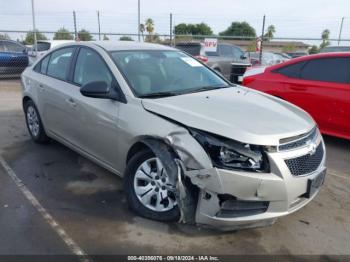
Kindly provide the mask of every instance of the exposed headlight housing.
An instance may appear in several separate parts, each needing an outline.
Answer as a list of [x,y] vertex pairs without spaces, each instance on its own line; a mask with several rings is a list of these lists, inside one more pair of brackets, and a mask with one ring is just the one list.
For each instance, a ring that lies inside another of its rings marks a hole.
[[242,143],[237,141],[218,136],[219,135],[210,134],[206,132],[194,129],[190,129],[190,132],[193,136],[203,147],[210,157],[215,167],[225,169],[229,169],[254,172],[269,172],[269,166],[267,158],[264,150],[262,146],[251,145]]

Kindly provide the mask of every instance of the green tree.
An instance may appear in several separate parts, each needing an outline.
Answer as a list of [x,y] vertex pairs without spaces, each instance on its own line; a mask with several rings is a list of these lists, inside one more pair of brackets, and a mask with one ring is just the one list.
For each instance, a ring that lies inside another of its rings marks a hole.
[[78,33],[79,40],[82,41],[89,41],[93,40],[93,38],[89,31],[85,30],[86,29],[81,29]]
[[232,22],[230,26],[224,31],[219,33],[220,36],[237,36],[241,37],[238,39],[243,39],[248,40],[256,37],[256,32],[254,28],[248,23],[246,22]]
[[[34,43],[34,31],[31,31],[27,32],[24,42],[25,44],[29,45],[33,45]],[[40,33],[37,29],[36,31],[36,36],[37,40],[47,40],[47,38],[44,34]]]
[[139,28],[142,36],[143,42],[144,40],[144,33],[146,29],[145,26],[145,24],[141,23],[139,27],[141,28]]
[[6,33],[4,34],[0,34],[0,40],[10,40],[10,36]]
[[180,35],[189,35],[187,34],[194,35],[212,35],[213,33],[212,29],[206,24],[205,23],[195,24],[188,24],[182,23],[175,26],[175,34]]
[[266,37],[268,41],[272,40],[274,36],[274,34],[276,31],[275,27],[274,25],[270,25],[269,27],[268,25],[267,32],[264,36],[265,39]]
[[105,41],[110,40],[105,33],[103,36],[103,40]]
[[134,41],[131,37],[127,36],[122,36],[118,39],[121,41]]
[[155,29],[154,24],[154,23],[153,19],[149,18],[147,20],[146,18],[145,24],[145,28],[149,35],[152,35],[153,34]]
[[309,50],[309,54],[315,54],[319,53],[319,48],[315,45],[313,45]]
[[74,38],[74,36],[68,31],[70,30],[68,30],[63,27],[61,28],[56,32],[55,33],[53,39],[56,40],[73,40]]
[[181,23],[177,25],[176,24],[174,31],[176,35],[185,35],[190,34],[188,27],[189,26],[185,23]]
[[330,45],[329,37],[330,35],[330,30],[326,29],[322,32],[321,37],[322,39],[322,43],[320,45],[320,49],[324,49],[323,48]]

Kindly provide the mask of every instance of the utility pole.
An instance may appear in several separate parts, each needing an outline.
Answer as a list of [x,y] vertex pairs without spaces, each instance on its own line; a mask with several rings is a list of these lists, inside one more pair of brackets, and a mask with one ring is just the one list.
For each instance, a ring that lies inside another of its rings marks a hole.
[[260,48],[259,61],[260,65],[261,65],[262,57],[263,47],[264,37],[265,25],[265,21],[266,17],[264,14],[263,19],[262,33],[261,40],[261,44]]
[[173,40],[172,42],[173,34],[173,24],[172,26],[173,22],[172,19],[173,19],[172,15],[173,16],[171,12],[170,14],[170,46],[173,46]]
[[97,11],[98,25],[98,32],[99,40],[101,40],[101,36],[100,25],[100,15],[99,11]]
[[34,47],[35,57],[37,54],[37,32],[35,22],[35,15],[34,0],[31,0],[32,8],[32,20],[33,26],[34,42]]
[[73,19],[74,23],[75,37],[75,41],[79,40],[78,39],[77,29],[76,18],[76,14],[74,10],[73,13]]
[[345,17],[342,17],[340,29],[338,41],[338,47],[340,45],[341,37],[343,26],[344,21]]
[[139,20],[141,20],[140,15],[140,0],[138,0],[138,32],[137,30],[138,34],[138,42],[139,42],[141,41],[140,28],[141,21]]

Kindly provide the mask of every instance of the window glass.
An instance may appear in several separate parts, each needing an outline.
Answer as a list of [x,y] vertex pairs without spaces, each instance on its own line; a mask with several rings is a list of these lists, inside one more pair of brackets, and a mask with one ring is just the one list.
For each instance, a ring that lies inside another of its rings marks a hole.
[[300,77],[300,73],[302,68],[305,64],[307,62],[301,62],[297,63],[283,67],[277,70],[276,72],[286,76],[289,77],[294,78],[298,78]]
[[52,53],[51,56],[48,66],[47,71],[47,75],[63,80],[66,80],[67,76],[68,68],[69,68],[74,49],[73,47],[69,47],[71,48],[66,48],[60,49]]
[[108,86],[111,86],[112,80],[112,76],[107,66],[99,55],[95,51],[86,48],[82,48],[79,52],[75,68],[74,77],[74,82],[80,85],[84,85],[88,83],[98,81],[102,81],[106,82]]
[[42,74],[46,74],[48,66],[49,61],[51,56],[49,55],[50,56],[46,56],[41,62],[41,67],[40,71]]
[[188,43],[190,44],[180,44],[176,45],[176,48],[181,50],[193,56],[197,56],[200,55],[201,48],[201,44],[194,44]]
[[[36,46],[37,50],[37,51],[41,52],[39,51],[46,51],[50,49],[51,44],[48,42],[38,42]],[[33,45],[33,49],[34,51],[34,47]]]
[[232,57],[233,55],[232,46],[228,45],[219,45],[220,55],[221,56],[227,56]]
[[207,56],[219,56],[218,52],[216,52],[206,51],[205,54]]
[[25,49],[25,47],[19,44],[12,42],[4,42],[5,48],[8,52],[23,52]]
[[112,58],[125,77],[134,93],[138,96],[150,95],[156,93],[167,93],[182,94],[199,90],[204,88],[209,90],[229,86],[227,82],[222,79],[202,64],[195,59],[181,52],[164,50],[154,50],[152,51],[117,51],[111,52]]
[[33,70],[38,73],[40,73],[41,69],[41,62],[37,63],[39,64],[36,64]]
[[239,48],[235,47],[233,47],[233,54],[234,58],[239,59],[241,59],[242,56],[244,56],[243,50],[242,52]]
[[301,78],[307,80],[322,81],[327,82],[350,83],[350,58],[344,58],[329,58],[317,59],[309,61],[303,68],[301,72]]

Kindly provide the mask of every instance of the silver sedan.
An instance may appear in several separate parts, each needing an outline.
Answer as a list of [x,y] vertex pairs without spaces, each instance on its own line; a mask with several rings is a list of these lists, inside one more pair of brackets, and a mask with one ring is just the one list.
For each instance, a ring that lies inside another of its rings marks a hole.
[[125,190],[129,206],[140,216],[161,221],[181,221],[187,223],[211,225],[224,230],[270,225],[279,217],[292,213],[309,203],[317,194],[325,178],[325,149],[322,137],[312,118],[304,111],[280,99],[229,83],[223,77],[200,62],[173,48],[154,44],[104,41],[106,42],[73,43],[62,45],[50,51],[22,74],[23,104],[29,132],[34,142],[45,143],[52,139],[62,143],[124,179]]

